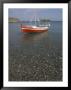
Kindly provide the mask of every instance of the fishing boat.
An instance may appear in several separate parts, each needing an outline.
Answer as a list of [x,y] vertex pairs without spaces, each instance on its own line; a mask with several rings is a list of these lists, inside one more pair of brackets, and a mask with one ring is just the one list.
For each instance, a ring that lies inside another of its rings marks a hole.
[[43,32],[48,31],[48,27],[43,27],[31,26],[21,26],[21,31],[24,32],[30,32],[28,33],[37,32]]
[[[48,25],[46,24],[47,25],[41,24],[37,26],[36,22],[37,24],[36,18],[35,16],[35,25],[30,25],[32,26],[28,25],[22,25],[21,23],[21,32],[33,33],[37,32],[35,33],[39,32],[43,32],[48,31]],[[40,21],[41,21],[41,20],[40,19]],[[44,23],[44,22],[43,21],[43,23]]]

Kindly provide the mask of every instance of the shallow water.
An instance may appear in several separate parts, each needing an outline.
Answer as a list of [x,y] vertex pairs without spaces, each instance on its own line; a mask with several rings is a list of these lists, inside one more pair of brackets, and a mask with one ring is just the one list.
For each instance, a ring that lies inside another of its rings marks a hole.
[[12,81],[61,81],[62,79],[62,22],[51,22],[51,25],[48,31],[47,32],[32,34],[34,33],[22,33],[20,30],[20,23],[9,23],[9,80]]

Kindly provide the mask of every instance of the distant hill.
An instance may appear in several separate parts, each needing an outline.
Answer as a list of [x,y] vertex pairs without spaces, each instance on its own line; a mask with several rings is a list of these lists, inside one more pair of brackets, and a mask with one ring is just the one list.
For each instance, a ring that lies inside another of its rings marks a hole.
[[12,23],[16,22],[20,22],[21,21],[17,18],[9,17],[9,22]]

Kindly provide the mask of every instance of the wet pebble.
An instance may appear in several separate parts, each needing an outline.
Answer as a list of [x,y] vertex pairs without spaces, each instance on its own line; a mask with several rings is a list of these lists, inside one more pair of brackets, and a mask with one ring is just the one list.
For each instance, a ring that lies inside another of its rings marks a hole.
[[59,59],[62,59],[62,57],[59,57]]
[[18,67],[21,68],[21,64],[19,64]]

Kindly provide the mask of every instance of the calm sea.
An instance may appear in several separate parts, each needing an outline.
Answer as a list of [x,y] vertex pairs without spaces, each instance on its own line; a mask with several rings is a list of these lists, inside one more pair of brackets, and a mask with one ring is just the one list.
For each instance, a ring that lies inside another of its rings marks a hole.
[[56,22],[50,22],[51,25],[48,31],[48,32],[39,33],[33,34],[35,33],[22,33],[20,27],[20,23],[9,23],[9,80],[12,81],[61,81],[62,79],[62,22],[58,22],[54,21]]

